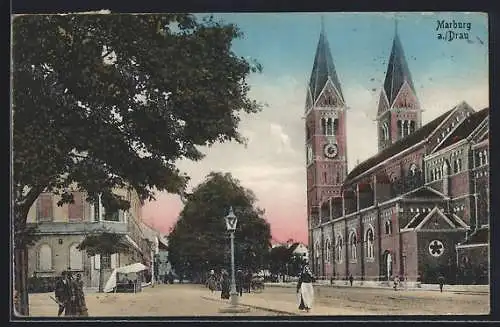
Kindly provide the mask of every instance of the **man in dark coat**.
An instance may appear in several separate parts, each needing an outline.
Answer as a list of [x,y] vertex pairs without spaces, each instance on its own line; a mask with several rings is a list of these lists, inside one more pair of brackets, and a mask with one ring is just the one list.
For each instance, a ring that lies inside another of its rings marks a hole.
[[445,279],[443,275],[441,275],[438,277],[439,289],[440,287],[440,292],[443,292],[443,288],[445,281]]
[[239,268],[236,274],[236,290],[240,297],[242,296],[244,280],[244,275],[242,270],[240,269]]
[[60,276],[57,280],[55,286],[55,297],[59,303],[58,316],[61,316],[65,309],[65,304],[68,302],[71,295],[70,294],[69,286],[67,278],[67,272],[63,271]]
[[223,270],[221,275],[221,299],[229,299],[230,297],[230,284],[231,284],[228,273],[224,270]]

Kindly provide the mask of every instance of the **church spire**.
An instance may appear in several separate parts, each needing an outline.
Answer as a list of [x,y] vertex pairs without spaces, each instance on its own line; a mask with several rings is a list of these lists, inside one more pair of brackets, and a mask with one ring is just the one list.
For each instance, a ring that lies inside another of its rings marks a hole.
[[384,88],[390,108],[392,105],[397,95],[406,80],[415,94],[415,90],[403,49],[399,36],[398,29],[398,21],[396,18],[395,23],[395,34],[392,47],[387,70],[384,83]]
[[314,104],[329,79],[331,80],[337,91],[343,103],[344,100],[339,80],[336,71],[326,35],[323,15],[321,18],[321,31],[316,51],[313,67],[310,78],[309,87],[310,93],[308,96],[308,104]]

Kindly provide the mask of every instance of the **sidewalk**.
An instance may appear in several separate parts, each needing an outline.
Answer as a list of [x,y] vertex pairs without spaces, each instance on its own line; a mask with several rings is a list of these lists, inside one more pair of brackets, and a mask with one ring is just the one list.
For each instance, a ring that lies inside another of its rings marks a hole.
[[[490,285],[444,285],[445,291],[468,293],[488,294],[490,291]],[[385,289],[392,289],[392,282],[389,286],[386,282],[376,282],[366,281],[362,283],[358,281],[353,283],[353,288],[362,288]],[[415,285],[409,285],[405,286],[404,283],[399,289],[414,291],[439,291],[439,285],[435,284],[421,284],[419,288]],[[332,285],[327,281],[321,281],[313,284],[316,286],[325,287],[352,288],[347,281],[337,281]],[[296,287],[296,282],[288,282],[286,283],[265,283],[265,287],[285,287],[289,288]]]
[[[239,305],[261,310],[269,311],[284,315],[292,315],[297,316],[306,315],[360,315],[359,310],[353,310],[346,308],[334,307],[315,304],[309,313],[298,310],[298,304],[293,301],[288,301],[274,300],[263,298],[261,294],[245,293],[243,297],[239,298]],[[221,303],[221,305],[228,305],[228,300],[224,300],[220,299],[220,292],[208,295],[204,291],[205,295],[200,296],[206,300],[215,301]]]

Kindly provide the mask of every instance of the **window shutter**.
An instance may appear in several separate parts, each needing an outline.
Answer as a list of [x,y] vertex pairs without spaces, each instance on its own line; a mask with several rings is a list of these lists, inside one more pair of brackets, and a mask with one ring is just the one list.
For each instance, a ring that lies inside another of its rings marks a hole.
[[100,270],[100,255],[98,254],[97,253],[94,257],[94,267],[96,270]]
[[70,221],[82,221],[83,219],[84,214],[83,195],[81,192],[76,192],[72,194],[74,198],[74,203],[68,205],[68,217]]
[[53,202],[52,204],[53,199],[51,194],[41,194],[38,199],[37,202],[37,220],[40,221],[52,221],[53,217]]

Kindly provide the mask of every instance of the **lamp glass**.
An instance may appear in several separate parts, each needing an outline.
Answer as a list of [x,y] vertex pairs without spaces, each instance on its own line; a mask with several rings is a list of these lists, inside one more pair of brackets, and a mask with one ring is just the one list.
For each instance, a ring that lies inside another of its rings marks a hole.
[[237,220],[237,218],[234,213],[232,207],[231,207],[229,212],[227,216],[225,217],[226,227],[228,231],[233,232],[236,230]]

